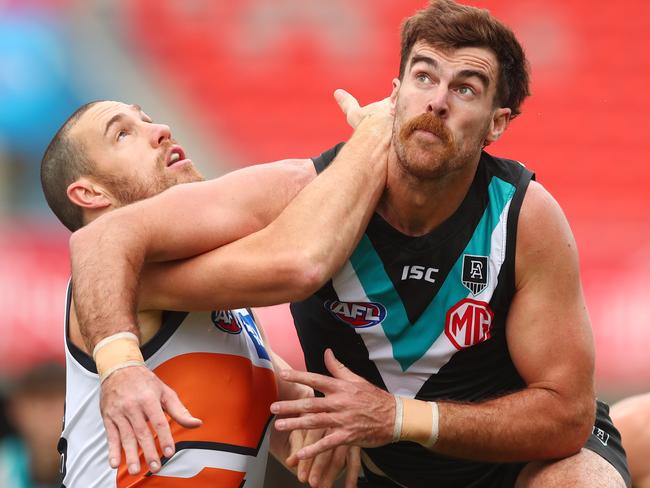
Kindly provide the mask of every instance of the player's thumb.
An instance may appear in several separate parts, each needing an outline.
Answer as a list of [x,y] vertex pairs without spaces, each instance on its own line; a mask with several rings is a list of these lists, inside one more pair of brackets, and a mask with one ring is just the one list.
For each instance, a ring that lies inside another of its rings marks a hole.
[[324,361],[326,366],[328,370],[335,378],[352,381],[355,381],[359,379],[359,377],[348,369],[345,365],[336,359],[332,350],[328,348],[325,352],[324,357]]
[[354,110],[359,109],[359,104],[357,100],[351,94],[346,91],[342,89],[337,89],[334,93],[334,97],[342,111],[345,115],[349,117]]
[[189,428],[195,428],[202,425],[202,420],[193,416],[180,400],[174,391],[170,389],[166,389],[162,396],[162,400],[165,411],[169,414],[172,419],[184,427]]

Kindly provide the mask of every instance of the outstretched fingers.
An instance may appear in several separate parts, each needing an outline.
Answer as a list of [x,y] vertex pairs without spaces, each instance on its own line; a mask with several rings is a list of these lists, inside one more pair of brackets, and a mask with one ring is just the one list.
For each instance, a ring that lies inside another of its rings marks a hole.
[[315,373],[306,372],[293,369],[289,369],[285,370],[281,370],[279,373],[280,378],[285,381],[296,383],[308,386],[316,390],[326,394],[334,393],[340,389],[341,385],[337,379]]

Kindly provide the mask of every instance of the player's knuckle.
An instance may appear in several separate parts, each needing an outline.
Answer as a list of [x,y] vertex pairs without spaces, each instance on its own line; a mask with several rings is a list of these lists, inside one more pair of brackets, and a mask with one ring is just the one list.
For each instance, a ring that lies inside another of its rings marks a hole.
[[142,427],[137,427],[135,430],[135,436],[139,443],[148,440],[150,436],[150,432],[146,428]]
[[166,428],[168,424],[165,420],[161,419],[157,419],[152,421],[151,422],[151,423],[154,428],[159,431]]
[[312,397],[303,400],[304,402],[304,406],[306,410],[312,412],[317,411],[318,407],[318,402],[316,398]]
[[347,405],[347,401],[344,397],[337,395],[333,395],[330,400],[331,404],[331,407],[335,410],[339,411],[344,409]]

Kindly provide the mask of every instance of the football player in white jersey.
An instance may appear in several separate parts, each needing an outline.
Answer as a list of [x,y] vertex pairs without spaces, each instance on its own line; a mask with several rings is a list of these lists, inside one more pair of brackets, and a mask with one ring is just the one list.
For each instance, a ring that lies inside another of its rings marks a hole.
[[[214,239],[209,242],[194,241],[194,247],[165,252],[158,257],[163,261],[193,256],[218,247],[222,248],[192,261],[149,265],[131,321],[133,337],[143,345],[160,330],[160,310],[208,310],[277,303],[309,294],[333,272],[357,241],[385,185],[387,151],[392,117],[386,109],[377,114],[361,113],[349,97],[339,93],[339,100],[352,123],[359,126],[347,147],[327,174],[316,180],[312,160],[290,160],[250,167],[204,183],[182,147],[173,141],[169,127],[154,123],[139,106],[109,101],[91,103],[78,110],[57,133],[43,159],[41,174],[45,195],[52,210],[71,231],[83,228],[72,240],[75,256],[86,266],[92,266],[93,255],[104,252],[82,242],[104,226],[84,226],[97,219],[110,224],[113,215],[123,214],[127,204],[136,212],[149,206],[148,197],[163,192],[156,200],[173,202],[187,191],[209,196],[215,212],[209,219],[193,221],[195,228],[212,228]],[[176,448],[162,410],[145,410],[143,415],[128,416],[141,406],[133,403],[119,404],[121,388],[132,388],[133,383],[150,393],[148,382],[156,385],[159,401],[174,420],[186,427],[198,427],[201,421],[192,417],[171,389],[163,384],[139,361],[115,361],[104,371],[97,360],[103,395],[102,409],[109,447],[110,466],[119,466],[121,440],[130,476],[140,472],[138,444],[152,475],[161,470],[160,452],[169,460]],[[96,322],[92,306],[70,311],[69,341],[86,354],[97,353],[99,339],[110,335],[110,331],[84,329],[77,317]],[[84,278],[75,276],[73,291],[77,305],[88,300]],[[172,274],[186,272],[190,267],[197,280],[189,287],[178,288]],[[271,449],[286,457],[288,453],[287,438],[271,438]],[[187,220],[189,215],[175,215],[173,205],[159,213],[160,219]],[[104,289],[102,301],[122,292],[134,284],[122,283],[119,289]],[[119,231],[110,233],[110,247],[128,245]],[[279,386],[281,398],[304,396],[306,390],[285,391],[282,382]],[[158,437],[160,454],[156,448],[147,419]],[[164,236],[166,249],[175,240],[174,233]],[[347,195],[322,205],[335,192]],[[332,239],[316,239],[325,228]],[[124,324],[123,317],[114,316],[109,322]],[[318,224],[312,217],[316,208],[320,208]],[[99,272],[92,280],[105,280]],[[248,238],[225,245],[252,233]],[[127,382],[129,377],[138,378],[134,383]],[[121,336],[118,343],[127,344]],[[140,400],[151,402],[151,396]],[[337,458],[345,457],[346,449]]]

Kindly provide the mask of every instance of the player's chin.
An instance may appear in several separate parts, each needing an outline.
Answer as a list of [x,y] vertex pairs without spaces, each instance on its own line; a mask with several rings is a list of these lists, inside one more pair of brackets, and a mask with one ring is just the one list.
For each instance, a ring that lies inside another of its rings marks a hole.
[[188,163],[183,162],[182,166],[177,167],[171,166],[166,169],[171,171],[175,180],[177,184],[204,181],[204,178],[201,174],[191,162],[192,161],[186,160],[190,162]]

